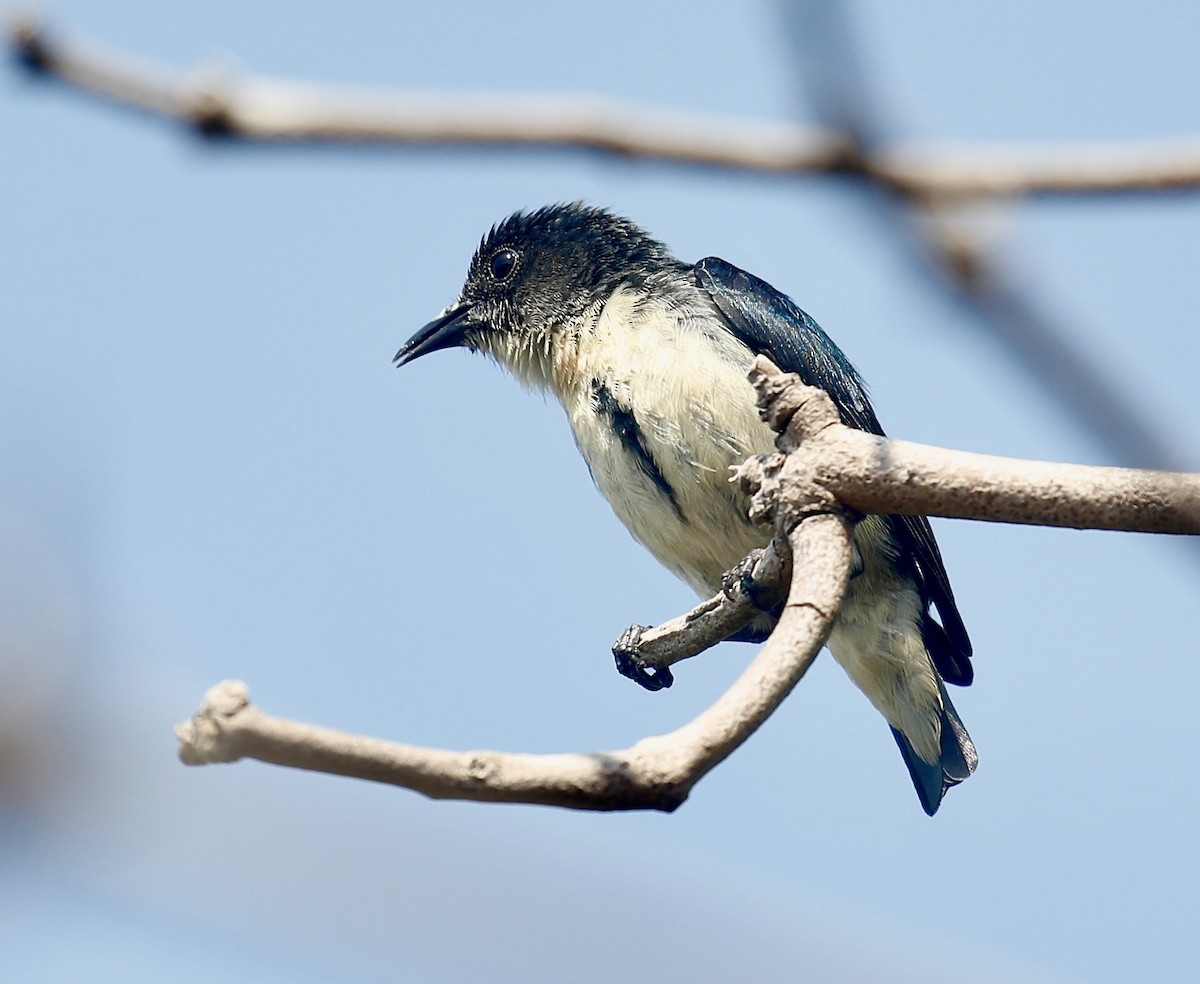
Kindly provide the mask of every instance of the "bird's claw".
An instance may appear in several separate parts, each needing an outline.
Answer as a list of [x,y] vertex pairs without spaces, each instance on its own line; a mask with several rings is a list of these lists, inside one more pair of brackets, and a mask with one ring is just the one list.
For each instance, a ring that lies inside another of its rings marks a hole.
[[646,630],[646,626],[634,624],[624,631],[612,648],[616,668],[621,675],[634,681],[648,691],[656,691],[670,687],[673,683],[673,676],[668,667],[655,667],[645,665],[640,653],[642,633]]
[[754,569],[765,551],[756,548],[733,568],[725,572],[722,578],[722,589],[724,594],[732,600],[740,593],[756,608],[764,612],[773,612],[778,606],[778,601],[764,596],[754,579]]

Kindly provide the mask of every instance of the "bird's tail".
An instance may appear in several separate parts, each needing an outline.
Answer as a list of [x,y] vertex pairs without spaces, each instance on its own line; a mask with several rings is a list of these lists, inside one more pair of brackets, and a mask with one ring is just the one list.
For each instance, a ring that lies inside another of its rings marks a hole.
[[976,768],[978,757],[972,741],[947,694],[944,684],[938,680],[942,704],[940,736],[940,757],[935,763],[926,762],[916,751],[904,734],[895,728],[891,729],[911,777],[918,796],[926,813],[931,816],[935,814],[946,791],[953,786],[969,778]]

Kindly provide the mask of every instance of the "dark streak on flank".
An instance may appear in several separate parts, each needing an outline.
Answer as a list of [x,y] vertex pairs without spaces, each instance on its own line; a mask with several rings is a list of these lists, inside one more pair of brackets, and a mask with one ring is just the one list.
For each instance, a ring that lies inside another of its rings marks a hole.
[[607,418],[622,447],[634,457],[640,470],[669,501],[679,519],[686,522],[678,503],[674,491],[643,442],[641,433],[633,414],[619,403],[611,391],[601,380],[593,378],[591,382],[592,399],[597,412]]

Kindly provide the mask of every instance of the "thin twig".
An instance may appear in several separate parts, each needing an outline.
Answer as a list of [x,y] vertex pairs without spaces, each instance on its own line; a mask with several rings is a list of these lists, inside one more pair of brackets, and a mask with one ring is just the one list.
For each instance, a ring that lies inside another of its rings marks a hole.
[[751,577],[756,589],[756,597],[753,601],[746,592],[744,583],[736,579],[727,584],[723,592],[700,603],[689,612],[654,627],[644,629],[638,633],[636,643],[636,660],[639,666],[664,669],[701,653],[727,639],[763,613],[759,606],[765,601],[782,600],[791,574],[786,538],[776,536],[754,561]]

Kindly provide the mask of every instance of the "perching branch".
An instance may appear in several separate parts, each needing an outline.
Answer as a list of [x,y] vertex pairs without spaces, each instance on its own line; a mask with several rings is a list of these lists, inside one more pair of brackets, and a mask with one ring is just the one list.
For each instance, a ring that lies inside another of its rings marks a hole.
[[767,358],[759,356],[750,375],[761,396],[769,394],[768,415],[794,408],[779,442],[787,457],[747,462],[742,470],[753,484],[760,469],[779,469],[779,493],[786,496],[815,482],[845,506],[863,513],[923,515],[1084,529],[1200,535],[1200,474],[1179,473],[1034,461],[955,451],[868,434],[842,425],[827,393],[801,384],[795,375],[782,373]]
[[562,147],[671,163],[768,174],[849,173],[861,175],[912,201],[1200,189],[1200,138],[1059,147],[971,147],[951,144],[867,149],[843,131],[783,123],[703,116],[634,105],[592,95],[474,94],[445,95],[422,91],[367,92],[231,76],[228,72],[177,72],[86,41],[55,37],[34,20],[20,20],[10,30],[17,58],[26,66],[115,103],[186,123],[205,135],[264,142],[281,141]]
[[796,556],[803,559],[803,575],[794,578],[784,612],[771,639],[728,691],[694,720],[669,734],[647,738],[624,750],[589,754],[532,755],[485,751],[453,752],[377,740],[271,717],[250,705],[245,685],[231,680],[210,689],[198,714],[176,729],[182,761],[194,765],[253,758],[269,763],[388,783],[436,798],[551,805],[591,810],[676,809],[687,797],[693,786],[745,741],[763,723],[804,675],[828,634],[845,589],[851,558],[848,522],[834,513],[811,516],[793,530],[789,539]]
[[1038,379],[1125,464],[1178,468],[1179,456],[1132,399],[1020,291],[1014,289],[997,263],[952,220],[957,205],[1004,197],[1182,190],[1200,187],[1200,138],[1086,146],[1029,148],[886,144],[865,93],[847,25],[839,23],[837,6],[800,5],[795,11],[826,10],[824,21],[798,23],[794,33],[821,48],[842,77],[836,93],[816,93],[826,105],[824,127],[681,114],[587,95],[437,94],[426,91],[366,92],[239,77],[221,70],[177,72],[89,42],[58,38],[34,20],[20,20],[11,27],[15,54],[27,67],[110,101],[188,124],[204,136],[260,142],[322,142],[566,148],[676,164],[776,175],[825,174],[856,175],[907,207],[892,211],[920,256],[965,301],[1017,361]]
[[[779,433],[779,453],[748,460],[735,477],[751,499],[750,518],[774,524],[788,547],[768,549],[755,567],[755,575],[782,575],[793,558],[786,604],[776,630],[756,658],[720,699],[690,723],[668,734],[645,739],[625,750],[589,754],[535,755],[492,752],[450,752],[361,737],[267,716],[249,703],[245,685],[230,681],[211,689],[193,720],[177,727],[181,759],[188,764],[229,762],[244,758],[394,784],[436,798],[532,803],[594,810],[676,809],[696,783],[752,735],[801,679],[829,632],[846,587],[851,559],[849,509],[862,512],[928,514],[1043,525],[1200,534],[1200,476],[1022,461],[945,450],[866,434],[843,426],[829,397],[759,356],[751,372],[764,419]],[[639,653],[646,667],[665,667],[720,641],[714,625],[733,632],[754,613],[733,589],[645,635],[651,644]]]
[[[873,435],[842,425],[830,398],[822,390],[804,386],[794,374],[783,373],[761,355],[750,372],[765,418],[781,433],[778,443],[783,454],[747,460],[736,475],[744,491],[752,495],[751,516],[768,523],[782,509],[796,510],[793,500],[808,501],[818,488],[858,513],[923,515],[1082,529],[1200,535],[1200,475],[1023,460],[951,450]],[[640,667],[659,671],[703,651],[749,622],[756,610],[732,585],[725,593],[639,637],[636,659]],[[774,580],[790,576],[786,561],[772,546],[753,569],[754,579],[767,591]],[[726,633],[713,638],[714,624],[720,624]]]
[[[747,625],[766,608],[772,608],[783,601],[791,578],[791,554],[786,538],[777,533],[766,549],[755,551],[736,568],[726,573],[722,593],[702,602],[688,613],[651,628],[634,624],[624,631],[612,648],[619,672],[652,691],[672,685],[669,666],[700,653],[729,638]],[[764,512],[760,520],[768,525],[774,518]],[[754,598],[747,591],[747,579],[754,587]]]

